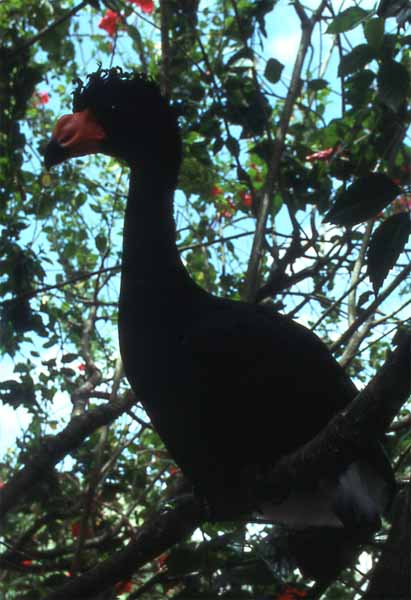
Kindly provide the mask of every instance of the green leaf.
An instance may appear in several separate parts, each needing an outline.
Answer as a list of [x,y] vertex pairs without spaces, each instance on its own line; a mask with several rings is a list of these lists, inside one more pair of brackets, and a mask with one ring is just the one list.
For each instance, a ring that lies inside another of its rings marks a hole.
[[338,75],[341,77],[345,76],[353,72],[364,68],[375,56],[374,50],[370,46],[366,44],[361,44],[355,47],[352,51],[342,57],[338,70]]
[[350,7],[339,14],[327,28],[326,33],[333,34],[337,34],[345,32],[350,30],[357,26],[370,12],[363,9],[359,7]]
[[95,241],[96,247],[100,253],[104,253],[107,247],[107,240],[106,236],[102,234],[98,234],[95,238]]
[[73,361],[77,359],[78,358],[78,354],[76,353],[67,353],[62,356],[61,361],[63,363],[68,363]]
[[378,18],[367,20],[364,24],[364,33],[368,43],[375,50],[379,50],[383,42],[384,36],[384,19]]
[[395,264],[402,251],[403,251],[411,232],[411,224],[409,212],[401,212],[390,217],[382,223],[374,233],[369,246],[367,257],[367,271],[373,286],[376,295],[388,273]]
[[264,73],[264,75],[271,83],[275,83],[279,81],[281,76],[282,71],[284,66],[281,62],[274,58],[270,58],[267,62]]
[[67,377],[72,377],[76,374],[74,370],[70,368],[64,367],[63,366],[60,370],[61,374]]
[[367,220],[376,216],[384,208],[393,201],[400,192],[400,188],[386,175],[381,173],[372,173],[357,180],[345,190],[342,187],[337,193],[335,203],[325,217],[324,221],[340,225],[350,226]]
[[4,403],[11,405],[14,408],[21,406],[28,408],[32,407],[35,402],[35,392],[32,380],[26,379],[23,383],[15,380],[8,380],[0,382],[0,400]]
[[65,247],[64,246],[63,251],[62,253],[65,259],[69,259],[73,258],[78,250],[77,246],[73,241],[69,241]]
[[407,68],[402,64],[392,60],[383,63],[380,68],[377,78],[379,94],[382,101],[385,104],[394,111],[397,111],[410,92],[410,74]]
[[309,81],[307,85],[308,89],[311,91],[317,91],[326,88],[328,85],[328,81],[324,79],[320,78],[316,79],[314,79]]
[[347,102],[358,109],[360,106],[369,101],[370,95],[373,91],[372,85],[376,76],[374,72],[368,69],[364,69],[352,75],[346,83],[347,90],[346,91],[346,98]]

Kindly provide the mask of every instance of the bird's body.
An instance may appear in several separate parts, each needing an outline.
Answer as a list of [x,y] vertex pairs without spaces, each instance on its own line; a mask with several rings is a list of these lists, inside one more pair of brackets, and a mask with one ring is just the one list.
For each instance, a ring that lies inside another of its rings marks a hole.
[[[356,388],[320,339],[304,327],[267,307],[219,298],[208,293],[194,283],[181,262],[175,241],[175,228],[172,214],[173,188],[164,188],[157,172],[157,161],[152,165],[147,161],[142,169],[132,169],[130,191],[123,240],[123,256],[119,319],[120,347],[128,380],[145,407],[153,424],[176,462],[217,517],[240,514],[261,508],[249,488],[249,474],[254,470],[269,471],[280,458],[302,446],[320,432],[333,416],[347,405],[356,395]],[[343,525],[335,511],[333,493],[328,481],[319,478],[309,490],[300,491],[301,501],[277,501],[269,512],[282,522],[303,525]],[[386,468],[385,457],[376,445],[373,469]],[[376,519],[381,507],[370,508],[370,520]]]
[[[378,445],[364,456],[359,452],[358,461],[332,481],[319,475],[309,488],[274,499],[260,497],[257,490],[250,489],[250,473],[269,471],[281,457],[298,449],[321,431],[331,418],[355,397],[356,388],[322,342],[311,331],[266,307],[216,298],[195,284],[182,264],[176,245],[173,215],[173,197],[180,161],[180,140],[175,118],[153,84],[137,78],[135,104],[127,97],[124,109],[126,117],[118,116],[123,86],[130,92],[133,82],[111,71],[80,92],[76,110],[93,110],[108,139],[104,151],[126,159],[131,166],[129,195],[125,217],[119,319],[120,346],[127,378],[173,458],[216,515],[231,518],[254,511],[272,511],[273,519],[299,525],[326,525],[338,528],[344,526],[375,528],[392,492],[390,467]],[[131,118],[139,121],[134,139],[132,133],[115,136],[116,127],[121,132]],[[154,111],[154,134],[144,120],[138,120],[138,111]],[[110,97],[101,108],[105,89]],[[64,137],[57,127],[55,138]],[[101,134],[96,125],[95,139]]]

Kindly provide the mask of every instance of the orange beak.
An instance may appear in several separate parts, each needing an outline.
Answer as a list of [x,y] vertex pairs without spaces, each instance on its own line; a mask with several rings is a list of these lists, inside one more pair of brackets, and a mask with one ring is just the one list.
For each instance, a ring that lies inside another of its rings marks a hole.
[[53,132],[51,142],[47,145],[44,156],[45,164],[47,169],[68,159],[73,157],[82,156],[98,152],[102,150],[102,143],[107,137],[106,133],[89,109],[61,117],[58,121]]

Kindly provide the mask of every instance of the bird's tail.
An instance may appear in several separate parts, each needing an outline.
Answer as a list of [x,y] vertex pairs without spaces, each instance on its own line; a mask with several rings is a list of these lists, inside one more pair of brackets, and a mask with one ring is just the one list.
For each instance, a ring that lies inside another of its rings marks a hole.
[[373,534],[381,525],[381,516],[387,512],[394,496],[395,486],[392,469],[383,451],[381,447],[376,451],[371,454],[372,462],[367,458],[361,459],[352,464],[341,474],[336,482],[320,482],[310,492],[292,493],[281,505],[266,505],[262,512],[267,519],[269,513],[272,520],[287,525],[287,545],[289,553],[295,563],[305,576],[316,580],[335,579],[340,571],[354,562],[361,546],[369,541]]

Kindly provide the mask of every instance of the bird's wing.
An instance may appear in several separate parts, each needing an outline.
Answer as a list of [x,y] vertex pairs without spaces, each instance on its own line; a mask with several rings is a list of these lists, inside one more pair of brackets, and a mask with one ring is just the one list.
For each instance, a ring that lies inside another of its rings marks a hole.
[[[183,341],[191,397],[184,407],[190,414],[188,422],[194,425],[190,448],[194,455],[181,455],[180,462],[199,489],[214,500],[222,490],[226,501],[231,486],[230,506],[245,492],[244,471],[255,466],[262,474],[271,468],[280,457],[296,450],[320,432],[332,417],[356,396],[356,388],[324,344],[310,331],[285,317],[251,306],[229,304],[229,310],[221,309],[210,312],[186,331]],[[284,505],[276,499],[265,507],[274,520],[310,524],[332,524],[336,517],[335,507],[337,503],[343,522],[347,514],[359,514],[362,521],[370,523],[391,494],[386,492],[390,479],[384,471],[387,461],[377,444],[369,452],[364,464],[352,465],[342,477],[330,483],[315,480],[309,489],[284,498]],[[239,494],[236,489],[239,480],[243,486]]]
[[244,440],[251,430],[254,436],[266,436],[266,442],[260,439],[257,444],[257,454],[271,446],[276,460],[281,449],[281,454],[294,450],[313,437],[337,411],[343,408],[355,395],[356,389],[323,343],[307,329],[284,317],[250,305],[230,304],[228,311],[223,308],[209,313],[202,321],[196,323],[186,334],[183,341],[187,351],[193,388],[197,388],[202,411],[206,414],[215,412],[225,428],[234,423]]

